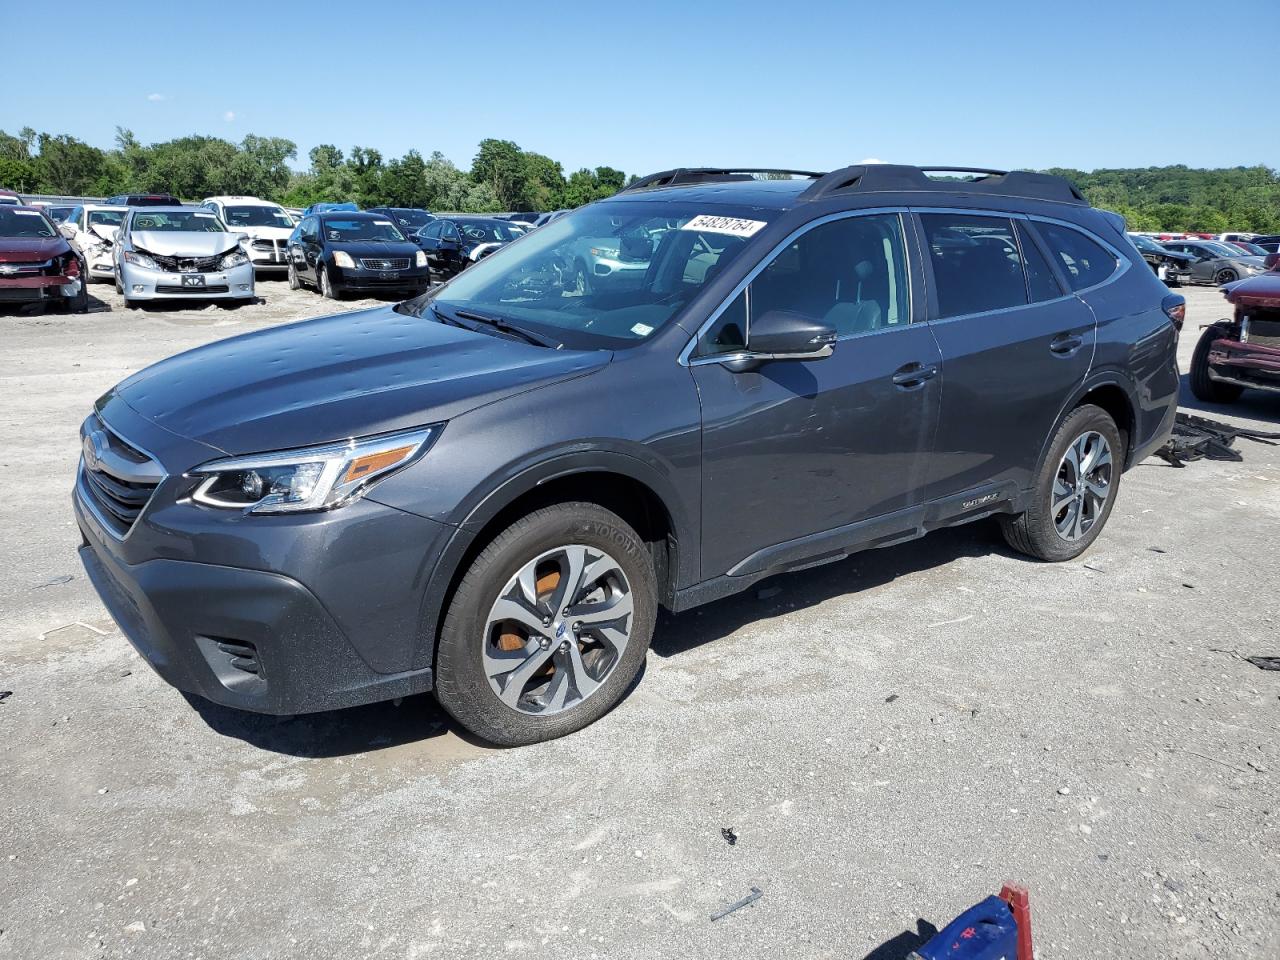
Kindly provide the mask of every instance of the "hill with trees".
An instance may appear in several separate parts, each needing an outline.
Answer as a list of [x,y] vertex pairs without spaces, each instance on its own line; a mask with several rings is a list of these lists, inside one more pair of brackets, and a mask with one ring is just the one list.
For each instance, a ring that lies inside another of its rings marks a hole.
[[[456,211],[547,210],[573,207],[613,194],[629,180],[624,171],[605,165],[566,173],[560,162],[502,139],[484,139],[466,171],[436,151],[424,157],[417,149],[388,160],[376,148],[353,146],[348,152],[328,143],[311,149],[306,170],[295,170],[290,163],[298,159],[296,143],[284,138],[249,135],[238,143],[215,137],[195,135],[144,145],[129,130],[118,128],[114,146],[106,151],[65,134],[54,135],[25,128],[15,135],[0,131],[0,187],[35,193],[100,196],[124,192],[167,192],[192,200],[219,194],[256,195],[296,207],[319,201],[354,200],[363,206],[392,205]],[[1095,205],[1122,213],[1133,229],[1210,232],[1234,229],[1280,233],[1280,177],[1274,169],[1260,165],[1200,170],[1183,166],[1093,170],[1052,169],[1074,181]]]

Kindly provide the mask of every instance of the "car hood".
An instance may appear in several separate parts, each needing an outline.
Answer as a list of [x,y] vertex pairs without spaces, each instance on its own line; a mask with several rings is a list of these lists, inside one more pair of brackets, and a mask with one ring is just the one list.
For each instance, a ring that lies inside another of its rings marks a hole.
[[114,389],[118,396],[140,415],[171,432],[231,454],[246,454],[329,442],[445,421],[482,405],[540,386],[602,368],[613,355],[607,351],[555,350],[479,333],[396,312],[388,306],[306,321],[226,339],[164,360],[126,379]]
[[326,249],[345,252],[356,258],[413,258],[419,249],[417,245],[409,241],[380,242],[376,241],[327,241]]
[[1247,306],[1273,309],[1280,308],[1280,274],[1275,271],[1224,285],[1220,288],[1227,300],[1238,306]]
[[226,233],[171,231],[136,231],[131,234],[130,239],[134,247],[163,256],[190,257],[209,257],[227,252],[238,246],[238,241],[234,235]]
[[119,225],[94,224],[89,225],[89,232],[101,240],[108,244],[114,244],[119,229]]
[[9,263],[39,262],[67,252],[70,248],[64,237],[57,236],[48,238],[28,237],[0,237],[0,262]]

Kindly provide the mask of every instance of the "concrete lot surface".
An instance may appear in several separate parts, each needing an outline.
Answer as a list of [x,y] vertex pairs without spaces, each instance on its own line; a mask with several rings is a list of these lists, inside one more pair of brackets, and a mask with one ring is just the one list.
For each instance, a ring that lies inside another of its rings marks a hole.
[[[320,297],[266,281],[259,306],[126,313],[105,285],[90,316],[0,316],[0,690],[13,692],[0,703],[0,958],[556,957],[560,958],[905,957],[923,924],[940,925],[1008,880],[1029,886],[1040,958],[1274,958],[1280,955],[1280,673],[1262,672],[1241,657],[1280,654],[1280,448],[1239,440],[1243,463],[1199,462],[1179,470],[1152,459],[1126,474],[1108,529],[1079,561],[1045,566],[1012,555],[986,522],[762,584],[745,595],[662,621],[642,681],[619,708],[589,730],[553,743],[510,751],[487,750],[455,734],[429,698],[280,721],[187,702],[139,661],[100,605],[79,564],[69,502],[80,422],[100,393],[134,370],[185,347],[331,309]],[[1215,289],[1190,288],[1184,371],[1201,324],[1227,313]],[[1219,415],[1280,430],[1280,396],[1252,395]],[[764,894],[752,905],[713,923],[709,916],[755,888]]]

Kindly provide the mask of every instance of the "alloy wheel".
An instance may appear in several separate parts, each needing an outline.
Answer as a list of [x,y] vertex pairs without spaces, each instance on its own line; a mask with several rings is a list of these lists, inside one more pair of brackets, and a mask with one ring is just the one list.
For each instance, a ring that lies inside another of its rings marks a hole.
[[1085,537],[1102,516],[1111,492],[1113,461],[1111,448],[1105,437],[1097,431],[1088,431],[1080,436],[1069,446],[1060,462],[1052,487],[1051,514],[1059,537],[1071,543]]
[[625,573],[614,558],[598,548],[575,544],[552,549],[527,562],[508,581],[489,611],[483,641],[483,667],[493,691],[506,706],[521,713],[545,716],[572,709],[600,689],[621,660],[630,638],[633,610],[632,592]]

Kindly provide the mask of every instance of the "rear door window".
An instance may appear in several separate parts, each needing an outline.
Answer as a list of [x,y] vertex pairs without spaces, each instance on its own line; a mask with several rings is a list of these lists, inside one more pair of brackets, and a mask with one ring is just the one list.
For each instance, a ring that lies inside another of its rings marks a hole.
[[1110,278],[1117,268],[1119,259],[1114,254],[1079,230],[1061,225],[1037,221],[1034,227],[1045,241],[1048,248],[1058,259],[1073,290],[1077,291],[1100,284]]
[[933,268],[939,319],[1019,307],[1028,304],[1027,281],[1012,219],[960,213],[942,214],[924,214],[920,216]]
[[1024,223],[1017,224],[1018,237],[1027,278],[1028,290],[1032,302],[1040,302],[1054,299],[1064,294],[1049,264]]

